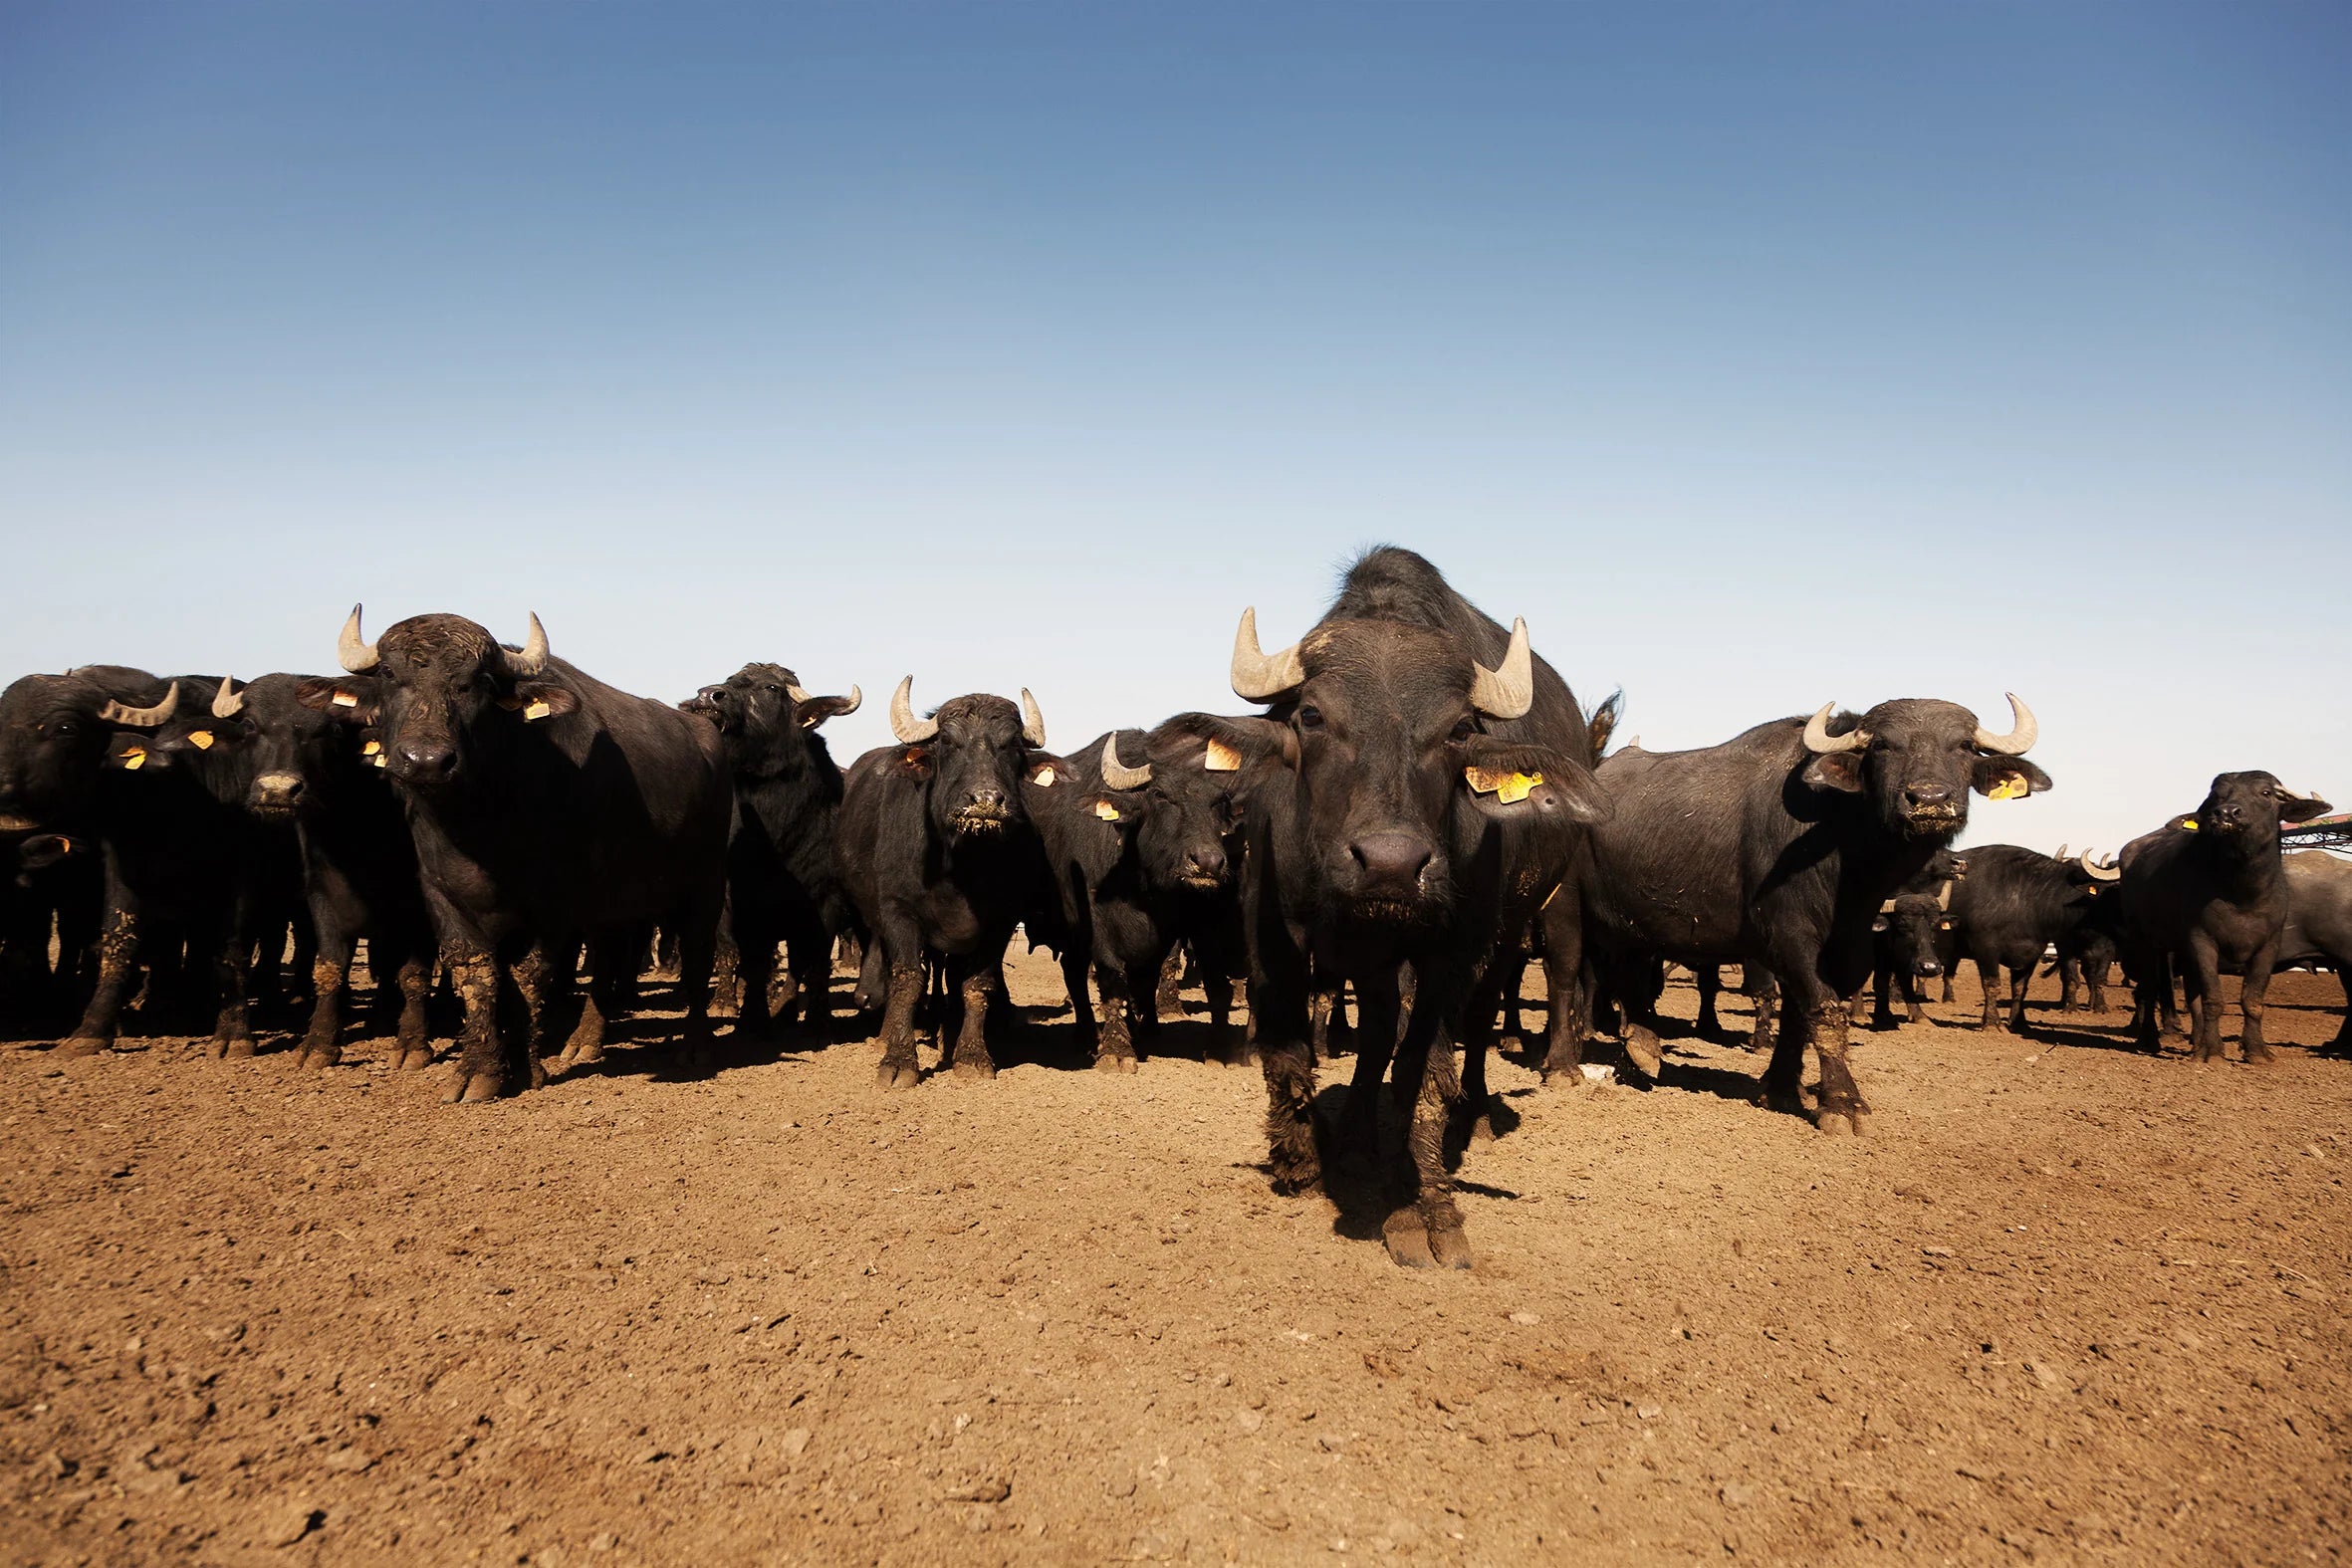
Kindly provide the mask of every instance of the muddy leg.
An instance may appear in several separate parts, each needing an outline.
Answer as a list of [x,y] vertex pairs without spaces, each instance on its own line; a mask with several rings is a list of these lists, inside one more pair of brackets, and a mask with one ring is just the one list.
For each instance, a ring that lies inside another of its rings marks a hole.
[[312,964],[312,981],[315,998],[312,1016],[297,1059],[297,1066],[322,1069],[339,1064],[341,1055],[341,1035],[345,1017],[352,950],[351,941],[339,933],[323,933],[318,953]]
[[1783,997],[1778,1007],[1771,1034],[1771,1053],[1760,1085],[1766,1107],[1785,1114],[1802,1115],[1801,1075],[1804,1049],[1811,1041],[1813,1014]]
[[[397,973],[397,983],[402,999],[392,1064],[399,1070],[420,1070],[430,1064],[432,1053],[429,1035],[427,1008],[435,961],[430,949],[407,956],[400,964]],[[375,963],[371,944],[371,967]]]
[[[890,966],[887,971],[887,995],[882,1029],[884,1052],[877,1073],[877,1086],[886,1089],[912,1088],[920,1081],[915,1051],[914,1011],[926,986],[926,971],[920,962]],[[878,943],[872,951],[879,953]]]
[[953,1070],[961,1077],[994,1078],[998,1072],[986,1040],[985,1025],[990,1005],[1004,990],[1000,962],[977,958],[950,964],[950,980],[957,986],[962,1011],[961,1027],[952,1052]]
[[118,1036],[119,1013],[126,1003],[136,974],[139,950],[138,917],[118,909],[110,909],[98,945],[98,983],[83,1016],[71,1035],[58,1044],[59,1053],[68,1056],[84,1056],[110,1049]]
[[1100,1019],[1093,1064],[1097,1071],[1131,1073],[1139,1069],[1132,1041],[1128,977],[1114,961],[1102,961],[1095,965],[1095,983],[1100,995]]
[[[735,1037],[742,1040],[766,1039],[774,1032],[775,1016],[771,1006],[777,944],[765,934],[738,931],[735,943],[730,945],[734,956],[734,980],[739,990],[735,1012]],[[715,1006],[712,1010],[715,1015],[722,1010]]]
[[1405,1266],[1467,1268],[1473,1263],[1443,1154],[1444,1130],[1461,1087],[1455,1075],[1451,1043],[1436,1039],[1436,1019],[1446,1010],[1427,997],[1417,997],[1413,1018],[1396,1053],[1396,1079],[1411,1086],[1412,1108],[1405,1149],[1408,1166],[1400,1175],[1407,1186],[1408,1208],[1397,1210],[1384,1225],[1384,1239],[1393,1260]]
[[498,965],[488,951],[469,950],[449,953],[446,960],[463,1008],[464,1019],[457,1057],[444,1099],[448,1103],[476,1103],[496,1099],[505,1086],[505,1067],[498,1021]]
[[[1184,948],[1178,945],[1172,947],[1162,963],[1156,982],[1154,1002],[1158,1014],[1164,1017],[1179,1018],[1183,1016],[1181,990],[1184,967]],[[1205,993],[1214,1007],[1215,999],[1213,990]]]
[[[524,1030],[518,1047],[527,1086],[536,1090],[546,1083],[546,1070],[542,1057],[550,1039],[553,1008],[558,999],[560,974],[559,952],[568,955],[576,950],[569,944],[553,945],[536,940],[512,966],[513,981],[524,1005]],[[592,994],[584,999],[583,1022],[597,1013]],[[601,1018],[595,1023],[600,1036]]]
[[1815,1121],[1821,1133],[1834,1136],[1866,1132],[1869,1108],[1862,1099],[1851,1074],[1847,1058],[1847,1016],[1842,1008],[1833,1004],[1814,1009],[1812,1042],[1820,1060],[1821,1078]]

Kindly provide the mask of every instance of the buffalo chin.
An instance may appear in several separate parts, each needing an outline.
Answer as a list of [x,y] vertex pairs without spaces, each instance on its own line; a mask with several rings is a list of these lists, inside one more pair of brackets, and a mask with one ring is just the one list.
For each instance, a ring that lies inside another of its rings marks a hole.
[[1011,825],[1011,818],[1001,815],[987,815],[971,813],[959,813],[951,818],[952,829],[958,837],[982,837],[1003,834]]
[[1957,811],[1921,811],[1908,813],[1903,818],[1904,831],[1913,838],[1950,839],[1966,824],[1965,814]]

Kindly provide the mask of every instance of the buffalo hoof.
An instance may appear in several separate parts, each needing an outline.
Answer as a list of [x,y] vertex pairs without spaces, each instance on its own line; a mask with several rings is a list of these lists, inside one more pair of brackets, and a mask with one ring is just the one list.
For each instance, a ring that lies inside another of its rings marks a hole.
[[1434,1268],[1438,1263],[1429,1232],[1417,1213],[1407,1210],[1390,1216],[1383,1226],[1383,1239],[1392,1260],[1400,1266],[1416,1268]]
[[58,1054],[67,1057],[88,1057],[108,1051],[113,1043],[109,1039],[87,1036],[77,1036],[60,1041],[55,1048]]
[[1482,1112],[1470,1122],[1468,1135],[1471,1142],[1494,1142],[1498,1137],[1491,1113]]
[[297,1060],[298,1068],[310,1070],[324,1070],[340,1064],[340,1049],[336,1047],[319,1047],[305,1046]]
[[469,1072],[460,1065],[452,1075],[449,1087],[443,1097],[445,1103],[480,1103],[497,1099],[503,1086],[502,1076],[495,1072]]
[[2255,1040],[2243,1043],[2242,1052],[2245,1064],[2250,1065],[2267,1065],[2276,1063],[2277,1057],[2270,1047],[2263,1041]]
[[256,1044],[250,1036],[224,1039],[216,1038],[213,1042],[213,1054],[217,1059],[252,1058],[256,1053]]
[[1632,1025],[1627,1028],[1624,1038],[1624,1049],[1627,1059],[1646,1076],[1654,1078],[1661,1072],[1662,1062],[1658,1038],[1654,1031],[1640,1025]]
[[394,1070],[409,1071],[421,1070],[431,1063],[433,1054],[429,1046],[418,1045],[396,1048],[392,1062]]
[[1473,1259],[1464,1229],[1457,1226],[1428,1231],[1428,1244],[1438,1267],[1467,1270],[1473,1267]]
[[919,1079],[918,1069],[912,1064],[899,1065],[884,1060],[877,1069],[876,1084],[879,1089],[886,1090],[912,1089],[917,1086]]
[[953,1064],[952,1070],[957,1077],[976,1079],[993,1079],[997,1074],[997,1069],[992,1060],[964,1058],[958,1058]]
[[1097,1056],[1092,1065],[1097,1072],[1131,1074],[1138,1071],[1139,1063],[1132,1054],[1121,1055],[1106,1052]]

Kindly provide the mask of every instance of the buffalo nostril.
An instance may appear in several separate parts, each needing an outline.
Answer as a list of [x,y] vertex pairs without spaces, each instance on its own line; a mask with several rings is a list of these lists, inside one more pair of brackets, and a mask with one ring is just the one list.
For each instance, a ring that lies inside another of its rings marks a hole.
[[1906,786],[1905,795],[1914,805],[1926,806],[1946,803],[1952,798],[1952,790],[1943,784],[1912,784]]
[[1226,865],[1226,856],[1219,852],[1209,851],[1188,855],[1188,862],[1196,874],[1207,877],[1214,877],[1222,874]]
[[1434,857],[1432,848],[1417,837],[1401,833],[1374,833],[1355,840],[1348,846],[1368,885],[1385,888],[1409,888],[1417,884],[1420,875]]
[[1000,808],[1005,798],[1002,791],[994,788],[975,789],[970,796],[971,804],[976,808],[983,810],[994,810]]
[[400,754],[406,774],[417,777],[444,777],[453,771],[455,761],[454,752],[444,747],[403,747]]
[[1918,966],[1917,973],[1925,978],[1935,978],[1943,974],[1943,968],[1940,963],[1929,961]]

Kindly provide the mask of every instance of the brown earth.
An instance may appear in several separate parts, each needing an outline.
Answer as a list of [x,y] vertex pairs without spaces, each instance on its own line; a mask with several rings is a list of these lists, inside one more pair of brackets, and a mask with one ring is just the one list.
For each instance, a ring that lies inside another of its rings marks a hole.
[[[1858,1048],[1874,1136],[1833,1142],[1738,1097],[1755,1056],[1675,1041],[1665,1088],[1540,1087],[1517,1064],[1497,1075],[1521,1125],[1465,1162],[1475,1274],[1413,1273],[1387,1261],[1373,1209],[1268,1193],[1259,1076],[1201,1064],[1194,1021],[1134,1078],[1066,1068],[1067,1018],[1025,1030],[999,1079],[876,1093],[871,1045],[740,1058],[694,1082],[653,1077],[654,1049],[616,1051],[606,1072],[481,1108],[438,1105],[441,1073],[389,1073],[373,1043],[329,1073],[298,1072],[288,1054],[217,1063],[177,1040],[72,1063],[33,1049],[0,1054],[0,1506],[4,1562],[496,1563],[1568,1560],[2342,1561],[2352,1529],[2351,1064],[2288,1048],[2275,1068],[2197,1067],[2119,1050],[2121,1015],[2031,1041],[1963,1029],[1976,994],[1959,1003]],[[2336,1029],[2335,980],[2292,975],[2273,990],[2273,1037],[2306,1048]],[[1059,994],[1050,965],[1023,960],[1015,991],[1033,1005]]]

